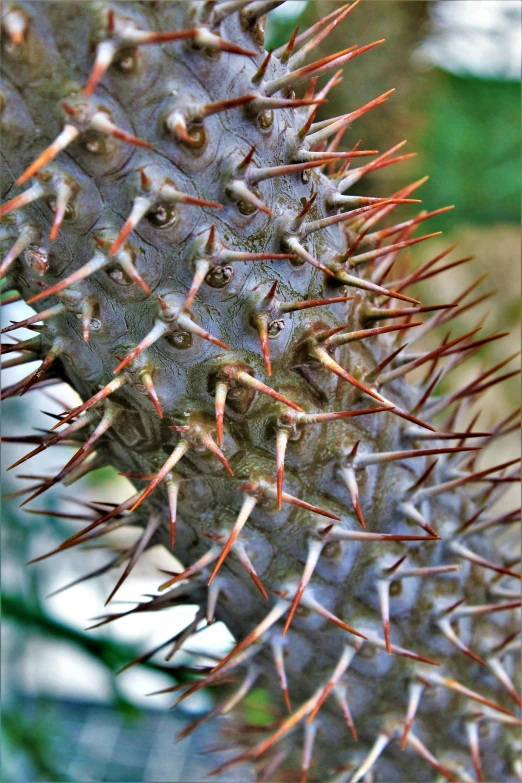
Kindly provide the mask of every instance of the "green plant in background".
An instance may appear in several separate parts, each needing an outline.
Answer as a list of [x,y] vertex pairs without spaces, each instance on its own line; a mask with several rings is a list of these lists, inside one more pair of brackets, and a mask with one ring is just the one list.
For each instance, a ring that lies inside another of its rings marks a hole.
[[[208,717],[228,714],[237,744],[236,755],[219,766],[222,773],[241,761],[251,762],[266,781],[297,773],[301,780],[360,781],[371,773],[375,780],[511,780],[518,763],[514,647],[517,571],[499,535],[516,519],[494,505],[513,478],[511,459],[485,468],[476,450],[511,432],[513,416],[507,411],[490,432],[474,431],[469,404],[503,377],[489,370],[461,386],[447,385],[447,375],[496,336],[446,333],[436,347],[422,342],[469,307],[468,303],[419,304],[414,286],[445,268],[447,251],[417,267],[401,262],[400,251],[429,237],[414,234],[432,213],[394,220],[396,210],[416,198],[416,185],[396,186],[391,197],[359,195],[358,184],[376,171],[403,159],[388,123],[386,148],[372,156],[354,138],[343,153],[340,138],[357,119],[386,105],[387,92],[325,120],[319,113],[339,79],[338,70],[379,43],[316,54],[355,6],[330,5],[324,17],[269,54],[263,49],[262,17],[281,2],[225,0],[219,3],[7,3],[2,22],[7,41],[3,65],[7,81],[1,118],[7,142],[4,272],[8,301],[21,297],[37,309],[36,315],[2,330],[31,327],[37,335],[3,347],[29,361],[41,358],[41,368],[7,389],[6,397],[67,380],[86,402],[64,412],[50,432],[33,437],[30,456],[66,439],[78,449],[56,477],[42,479],[25,504],[65,479],[67,483],[113,465],[136,483],[135,495],[118,505],[93,504],[84,528],[70,535],[57,551],[85,544],[130,524],[143,529],[137,543],[115,552],[103,570],[123,569],[108,599],[112,599],[146,548],[161,541],[173,548],[186,570],[168,575],[157,594],[127,612],[112,608],[100,624],[190,601],[201,607],[184,637],[189,638],[202,622],[221,618],[239,641],[225,658],[192,673],[178,702],[206,687],[228,685]],[[92,651],[111,665],[120,652],[96,643]],[[7,604],[14,618],[21,604],[14,595]],[[39,628],[49,628],[38,608]]]

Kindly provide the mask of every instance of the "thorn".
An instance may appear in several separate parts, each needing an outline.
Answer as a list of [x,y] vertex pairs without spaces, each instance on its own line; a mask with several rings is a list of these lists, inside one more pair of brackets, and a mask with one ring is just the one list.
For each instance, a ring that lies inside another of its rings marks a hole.
[[418,753],[451,783],[460,783],[449,771],[444,768],[423,744],[411,731],[408,736],[407,741]]
[[14,211],[23,207],[48,194],[48,189],[39,182],[37,182],[27,190],[10,200],[0,207],[0,218],[4,217]]
[[114,374],[118,373],[138,356],[151,346],[167,332],[169,328],[168,324],[163,321],[157,320],[148,335],[121,361],[113,371]]
[[[438,231],[431,234],[397,243],[363,253],[358,255],[352,256],[348,259],[348,263],[352,268],[360,264],[387,254],[432,238],[441,234],[442,232]],[[354,213],[347,213],[350,215]]]
[[377,581],[377,586],[380,604],[383,629],[387,653],[390,655],[392,654],[392,649],[390,637],[390,627],[389,604],[389,587],[390,583],[388,579]]
[[140,379],[147,392],[148,395],[153,404],[160,419],[164,418],[162,409],[151,375],[148,371],[145,370],[140,373]]
[[66,123],[64,127],[57,137],[16,180],[16,185],[22,185],[29,179],[36,174],[45,166],[49,163],[74,140],[79,136],[79,130],[73,125]]
[[295,87],[302,82],[307,80],[312,75],[319,76],[331,69],[336,68],[350,61],[361,54],[382,43],[384,39],[359,48],[351,47],[342,51],[329,56],[272,80],[265,83],[265,92],[268,96],[272,96],[276,92],[286,87]]
[[324,703],[332,691],[339,682],[341,678],[349,667],[358,650],[350,645],[345,645],[340,659],[322,691],[321,695],[307,719],[307,724],[312,723]]
[[125,131],[114,124],[109,118],[106,113],[102,111],[98,111],[93,116],[90,124],[90,128],[103,134],[107,134],[117,139],[138,147],[146,149],[153,149],[153,145]]
[[[36,242],[39,236],[39,232],[33,227],[29,225],[23,226],[17,239],[0,264],[0,278],[3,278],[11,265],[33,242]],[[8,304],[9,302],[4,299],[1,304]]]
[[91,97],[95,91],[98,84],[105,73],[112,64],[118,48],[114,42],[109,40],[100,42],[96,49],[95,61],[83,91],[84,97]]
[[487,660],[487,665],[509,694],[515,701],[520,708],[522,708],[522,699],[518,692],[498,658],[490,656]]
[[51,428],[51,432],[65,423],[92,407],[115,391],[121,388],[126,382],[125,376],[119,376],[114,379],[88,400],[72,410],[72,411],[65,416],[55,425]]
[[360,455],[355,458],[354,464],[355,468],[363,468],[373,464],[381,464],[399,460],[435,455],[465,451],[474,451],[481,450],[481,447],[448,447],[446,448],[422,449],[405,451],[387,452]]
[[272,217],[272,212],[263,201],[259,198],[249,189],[245,183],[240,180],[234,180],[228,187],[227,189],[229,193],[237,202],[244,201],[259,210]]
[[[221,591],[221,584],[218,578],[210,587],[207,592],[206,621],[208,627],[215,621],[215,612],[220,591]],[[180,739],[181,735],[177,735]]]
[[216,672],[222,669],[229,661],[258,640],[273,625],[286,613],[288,606],[286,600],[280,599],[274,605],[264,620],[260,623],[241,641],[237,643],[234,649],[213,668],[212,672]]
[[200,121],[209,116],[218,113],[242,106],[253,101],[257,98],[257,94],[248,94],[231,99],[219,101],[212,103],[199,106],[193,110],[190,111],[190,119],[194,121]]
[[300,26],[300,24],[298,24],[287,45],[280,57],[280,61],[283,65],[289,60],[292,54]]
[[14,6],[6,11],[2,19],[2,28],[9,37],[10,41],[13,46],[19,47],[25,44],[30,18],[22,11]]
[[231,548],[257,503],[257,499],[251,495],[246,495],[236,521],[233,527],[230,535],[221,553],[209,579],[207,584],[211,584]]
[[223,425],[225,404],[228,391],[228,387],[224,381],[217,381],[215,389],[215,402],[216,418],[217,436],[218,446],[223,446]]
[[134,199],[131,211],[127,219],[118,236],[111,246],[108,255],[111,259],[118,251],[131,232],[135,229],[144,216],[149,212],[154,203],[154,199],[139,196]]
[[[321,19],[298,36],[294,43],[297,46],[301,46],[302,43],[322,29],[326,25],[334,19],[345,10],[346,6],[336,8],[336,9],[326,16]],[[274,55],[280,59],[286,48],[286,45],[283,45],[274,51]],[[356,3],[352,4],[355,8]]]
[[358,736],[351,714],[346,694],[347,689],[345,683],[338,683],[333,690],[334,695],[338,702],[349,729],[354,740],[358,742]]
[[330,277],[335,277],[335,274],[316,259],[303,247],[295,237],[290,236],[285,238],[284,243],[294,254],[304,261],[319,269]]
[[133,513],[136,509],[165,477],[185,454],[190,447],[190,443],[187,440],[181,439],[176,447],[162,467],[158,472],[153,480],[139,497],[130,510]]
[[379,156],[373,161],[359,168],[354,170],[339,182],[338,189],[341,193],[347,190],[364,176],[369,173],[404,160],[415,157],[416,153],[411,153],[399,156],[394,158],[389,156],[406,144],[406,141],[403,141]]
[[83,266],[78,269],[66,278],[55,284],[41,291],[27,300],[27,303],[30,304],[52,295],[55,295],[81,281],[98,271],[102,269],[110,263],[108,257],[97,251],[93,257]]
[[303,750],[303,757],[302,761],[300,783],[307,783],[308,777],[308,772],[311,764],[314,744],[317,731],[318,725],[307,721],[305,728],[305,736]]
[[92,421],[92,413],[87,412],[85,416],[80,417],[61,433],[57,433],[49,438],[28,454],[18,460],[8,467],[7,470],[11,470],[53,445],[63,440],[68,438],[77,431]]
[[507,568],[495,564],[478,555],[463,545],[456,541],[454,541],[449,544],[451,550],[460,557],[461,557],[479,566],[496,572],[500,574],[504,574],[518,579],[522,579],[521,575]]
[[[310,504],[283,491],[282,496],[283,501],[297,506],[334,520],[340,521],[340,517],[330,512]],[[269,495],[275,494],[270,487],[267,491]]]
[[349,274],[343,269],[336,269],[334,276],[341,282],[347,285],[368,291],[372,293],[382,295],[394,299],[398,299],[416,304],[419,304],[419,300],[417,300],[394,291],[388,290],[368,280],[362,279]]
[[289,436],[289,431],[285,428],[278,428],[276,434],[276,459],[277,481],[277,509],[281,511],[282,505],[284,469],[285,454]]
[[259,335],[262,353],[268,377],[271,376],[271,363],[268,338],[268,323],[266,317],[259,317],[255,319],[256,325]]
[[244,546],[241,541],[235,540],[232,551],[238,558],[247,571],[255,585],[265,600],[268,600],[268,595],[260,580],[248,555]]
[[160,585],[158,589],[159,591],[163,591],[180,581],[192,578],[195,574],[202,570],[216,559],[219,553],[219,548],[216,546],[212,546],[209,550],[190,566],[180,573],[175,575],[170,579]]
[[[472,690],[462,685],[453,679],[439,675],[430,671],[423,673],[423,678],[432,684],[440,685],[463,695],[479,703],[487,706],[504,714],[515,717],[514,713],[484,697]],[[410,731],[409,741],[411,742],[412,734]]]
[[287,405],[291,408],[300,412],[304,412],[301,407],[289,400],[243,370],[239,370],[235,368],[228,368],[228,375],[239,383],[246,386],[254,389],[259,392],[267,395]]
[[284,663],[283,646],[284,642],[281,636],[274,636],[271,642],[272,650],[278,679],[288,713],[292,715],[292,709],[290,701]]
[[398,367],[384,374],[379,376],[379,381],[382,385],[391,381],[400,376],[408,373],[412,370],[430,360],[444,353],[447,349],[452,347],[457,344],[462,342],[477,333],[478,329],[474,329],[450,342],[445,342],[437,348],[424,354],[419,358]]
[[398,318],[405,317],[431,311],[444,310],[454,307],[454,304],[445,304],[443,305],[430,305],[418,307],[396,309],[388,308],[368,308],[364,314],[364,320],[385,320],[393,318]]
[[[345,213],[341,213],[308,223],[303,226],[302,233],[305,237],[309,234],[340,222],[349,221],[362,214],[371,213],[383,204],[396,203],[397,200],[391,199],[384,199],[376,204],[372,204],[355,209]],[[323,161],[317,163],[326,163],[330,162],[327,158]],[[344,261],[347,257],[347,252],[342,256]]]
[[372,533],[357,530],[353,531],[335,527],[327,533],[329,540],[349,540],[372,541],[406,541],[419,540],[423,541],[438,540],[438,536],[428,535],[430,536],[407,535]]
[[237,45],[227,41],[212,33],[204,27],[184,30],[167,32],[148,32],[129,29],[126,33],[126,42],[137,45],[162,43],[185,39],[192,39],[197,47],[202,48],[209,48],[234,54],[252,57],[256,57],[258,53],[243,48]]
[[484,783],[484,779],[481,764],[480,757],[479,740],[478,719],[466,720],[465,725],[469,743],[471,756],[476,777],[477,783]]
[[345,296],[341,297],[334,297],[326,299],[310,300],[306,300],[301,302],[285,303],[281,303],[280,308],[281,312],[285,313],[297,311],[319,306],[329,306],[333,304],[350,301],[354,299],[354,296]]
[[425,688],[425,684],[420,681],[412,681],[409,685],[409,698],[407,710],[401,742],[401,750],[404,750],[407,743],[409,733],[412,727],[422,694]]
[[[288,66],[294,70],[302,63],[309,53],[313,52],[344,19],[358,4],[360,0],[356,0],[351,5],[347,4],[337,11],[338,15],[320,32],[312,38],[309,42],[293,55]],[[309,29],[306,34],[310,33]],[[323,18],[323,23],[326,21]],[[295,45],[296,41],[292,43]]]
[[422,498],[439,494],[445,492],[469,482],[476,481],[493,472],[499,471],[503,469],[519,462],[519,458],[476,473],[473,473],[439,484],[430,487],[418,489],[415,496]]
[[63,350],[61,343],[57,343],[56,347],[53,347],[42,361],[39,367],[33,375],[27,381],[20,392],[20,396],[22,396],[40,380],[48,369]]
[[157,529],[160,523],[160,517],[153,517],[148,520],[143,533],[134,547],[129,561],[123,573],[117,582],[106,601],[105,606],[110,602],[123,583],[125,581]]
[[440,629],[447,639],[466,655],[473,660],[481,665],[486,666],[486,662],[477,655],[464,644],[458,635],[454,632],[449,618],[445,617],[439,619],[437,623]]
[[256,83],[262,80],[265,74],[269,64],[272,57],[272,49],[267,54],[262,63],[260,67],[251,79],[252,83]]
[[[394,92],[394,88],[381,95],[354,111],[340,117],[333,121],[332,120],[324,121],[329,123],[325,127],[321,127],[313,133],[307,135],[307,140],[311,146],[315,146],[340,130],[349,126],[352,122],[372,109],[387,101],[390,94]],[[323,122],[316,125],[322,126]]]
[[413,328],[422,325],[422,322],[412,322],[405,324],[393,325],[367,329],[341,334],[333,335],[325,340],[329,349],[334,349],[347,343],[384,333],[395,331],[402,331],[408,328]]
[[319,167],[331,161],[327,158],[324,160],[309,162],[295,163],[270,167],[254,169],[250,174],[250,179],[254,184],[270,178],[282,176],[288,176],[313,168]]
[[174,478],[167,479],[166,483],[168,496],[170,529],[170,547],[173,552],[175,545],[176,521],[177,508],[177,504],[179,489],[181,482],[181,478]]
[[390,741],[391,736],[384,732],[382,732],[377,738],[370,752],[361,766],[356,771],[350,779],[349,783],[358,783],[371,769]]
[[250,150],[240,163],[238,164],[237,169],[239,171],[245,170],[250,164],[253,158],[254,154],[256,150],[256,145],[253,145]]
[[297,589],[293,600],[290,609],[283,631],[282,635],[285,636],[289,628],[291,622],[299,604],[306,587],[312,576],[324,546],[324,541],[312,540],[309,543],[307,560]]
[[319,346],[315,346],[311,349],[310,354],[319,361],[322,365],[342,379],[350,383],[351,385],[382,403],[387,401],[379,394],[359,381],[340,366],[328,353],[328,352]]
[[352,467],[341,467],[341,473],[346,483],[350,496],[355,513],[362,528],[365,529],[366,527],[360,504],[358,487],[355,472]]

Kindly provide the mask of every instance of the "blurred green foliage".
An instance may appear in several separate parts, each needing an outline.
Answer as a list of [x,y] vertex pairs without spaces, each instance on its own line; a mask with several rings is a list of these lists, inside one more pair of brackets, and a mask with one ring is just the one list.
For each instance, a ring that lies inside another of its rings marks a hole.
[[424,115],[424,123],[415,145],[419,152],[417,168],[435,174],[423,187],[422,198],[429,204],[457,204],[457,209],[440,217],[439,228],[447,228],[457,221],[482,225],[503,222],[521,223],[520,190],[521,160],[520,84],[516,82],[483,79],[457,75],[434,68],[426,77],[428,89],[418,110]]

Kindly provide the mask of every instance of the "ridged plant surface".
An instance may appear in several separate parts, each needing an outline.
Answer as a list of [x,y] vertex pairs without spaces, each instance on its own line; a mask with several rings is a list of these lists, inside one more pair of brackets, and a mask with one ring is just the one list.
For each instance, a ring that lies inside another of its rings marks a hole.
[[[36,442],[35,452],[65,440],[79,450],[54,480],[43,480],[30,499],[62,480],[68,483],[105,464],[130,475],[137,493],[115,509],[93,507],[93,521],[59,548],[82,544],[129,523],[144,528],[136,546],[118,553],[106,569],[125,567],[111,598],[147,546],[163,541],[188,569],[167,579],[157,597],[135,609],[150,611],[185,602],[201,604],[200,614],[183,638],[165,641],[178,646],[207,621],[223,619],[239,642],[230,655],[185,691],[234,680],[213,714],[231,714],[239,759],[255,763],[262,781],[513,781],[517,774],[516,615],[519,577],[494,538],[515,516],[491,513],[511,465],[481,469],[476,448],[489,444],[489,433],[458,432],[459,416],[492,378],[487,373],[465,388],[433,397],[438,380],[477,349],[479,337],[451,334],[439,348],[423,353],[418,340],[459,313],[460,297],[442,307],[413,299],[408,285],[428,274],[427,269],[391,269],[399,251],[421,239],[414,233],[430,214],[392,224],[393,211],[415,195],[416,183],[386,199],[358,198],[357,183],[365,174],[401,159],[395,148],[377,157],[357,147],[341,154],[336,146],[356,117],[387,99],[387,94],[334,120],[315,122],[315,113],[339,78],[338,70],[372,47],[350,48],[313,63],[316,45],[352,8],[329,3],[328,17],[268,58],[263,46],[263,17],[277,2],[5,2],[2,16],[3,252],[6,302],[21,297],[38,311],[25,325],[37,330],[33,338],[3,348],[44,362],[38,372],[6,390],[6,396],[67,380],[85,401]],[[275,723],[260,736],[246,725],[240,699],[258,685],[270,689]],[[508,416],[492,435],[503,435],[513,424]]]

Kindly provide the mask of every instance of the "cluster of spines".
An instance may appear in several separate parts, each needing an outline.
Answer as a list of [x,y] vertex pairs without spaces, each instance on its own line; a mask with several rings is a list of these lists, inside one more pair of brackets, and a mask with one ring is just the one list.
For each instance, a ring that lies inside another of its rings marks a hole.
[[[349,331],[348,325],[328,329],[314,326],[299,344],[307,361],[313,360],[378,403],[379,407],[329,413],[311,413],[254,377],[252,369],[243,363],[222,361],[215,378],[217,444],[205,417],[194,415],[188,424],[171,426],[181,436],[171,455],[156,474],[134,477],[151,481],[145,490],[95,519],[61,545],[57,552],[104,534],[124,523],[158,485],[164,481],[170,504],[171,542],[174,546],[177,496],[183,479],[173,469],[190,448],[210,450],[231,475],[235,475],[222,450],[226,399],[230,389],[239,385],[274,398],[278,406],[274,419],[276,462],[274,475],[253,476],[242,487],[244,501],[232,529],[216,537],[206,555],[162,585],[162,590],[187,584],[214,563],[208,580],[207,621],[212,622],[219,590],[217,573],[229,551],[244,565],[264,598],[269,598],[238,536],[258,502],[271,503],[277,510],[287,501],[334,521],[314,528],[301,581],[276,591],[280,595],[267,616],[235,649],[177,701],[213,682],[255,655],[259,639],[271,644],[286,705],[290,707],[281,643],[273,627],[286,616],[283,637],[300,602],[357,637],[344,651],[329,680],[268,739],[243,756],[255,760],[306,717],[302,780],[306,780],[317,726],[315,718],[330,692],[336,696],[352,733],[357,737],[341,679],[364,642],[430,665],[437,662],[391,644],[389,615],[390,583],[411,576],[433,576],[458,569],[458,565],[403,569],[404,558],[383,568],[377,584],[384,638],[348,626],[305,592],[325,546],[340,540],[378,541],[439,540],[439,536],[415,504],[473,481],[511,481],[504,472],[514,461],[482,471],[474,470],[474,458],[447,471],[447,481],[426,485],[434,464],[415,482],[401,507],[405,516],[429,534],[416,536],[358,531],[335,526],[340,516],[287,494],[283,488],[285,453],[292,430],[332,420],[383,412],[394,413],[414,425],[405,434],[412,439],[457,439],[458,446],[360,454],[357,442],[343,460],[342,473],[360,526],[365,529],[356,474],[370,465],[475,450],[463,444],[471,436],[487,441],[510,430],[511,421],[496,433],[437,432],[413,413],[433,416],[454,402],[466,401],[513,373],[489,379],[508,359],[456,392],[430,403],[432,390],[455,364],[473,356],[481,345],[504,334],[472,341],[478,328],[427,353],[405,354],[403,344],[362,380],[349,373],[332,356],[337,348],[352,341],[420,326],[412,317],[427,310],[442,310],[418,331],[418,337],[484,300],[460,304],[476,284],[447,305],[427,307],[401,292],[406,286],[426,279],[468,259],[432,269],[445,253],[386,288],[382,285],[402,248],[432,237],[408,238],[419,223],[443,211],[438,210],[371,233],[372,227],[399,204],[408,202],[418,182],[384,199],[369,199],[343,194],[365,174],[409,156],[392,157],[400,144],[359,169],[348,170],[353,159],[369,151],[335,152],[344,131],[358,116],[385,101],[387,93],[348,115],[314,123],[316,110],[339,79],[339,73],[314,97],[316,78],[376,46],[353,47],[303,67],[302,61],[354,7],[355,3],[333,12],[305,34],[294,34],[285,49],[266,55],[252,79],[252,95],[171,110],[164,125],[181,144],[199,145],[205,116],[239,108],[255,113],[294,108],[311,107],[297,138],[303,143],[290,164],[268,168],[254,167],[255,147],[233,163],[225,193],[246,213],[258,210],[273,215],[255,187],[262,180],[328,167],[334,187],[329,206],[348,210],[319,220],[306,220],[317,194],[284,226],[279,254],[229,251],[211,224],[194,257],[194,278],[186,299],[157,293],[158,315],[151,332],[114,368],[115,378],[83,404],[59,417],[54,429],[68,423],[63,433],[32,438],[38,447],[15,465],[52,445],[78,443],[75,433],[86,425],[93,431],[57,476],[43,480],[25,503],[60,481],[73,481],[98,464],[92,456],[96,442],[115,424],[123,409],[108,398],[130,381],[126,368],[135,369],[160,418],[163,413],[145,351],[173,328],[196,335],[227,351],[230,347],[195,323],[189,310],[208,274],[233,262],[297,258],[347,286],[386,298],[386,304],[361,308],[362,329]],[[124,143],[148,149],[151,145],[118,127],[93,99],[97,86],[120,52],[144,45],[190,40],[194,46],[252,58],[258,54],[226,41],[213,31],[230,14],[239,12],[246,25],[251,25],[279,2],[232,1],[205,5],[198,26],[186,30],[160,33],[139,30],[114,11],[108,11],[105,31],[97,47],[94,66],[82,94],[61,102],[67,119],[58,137],[16,181],[20,185],[34,177],[34,185],[3,205],[0,216],[16,212],[37,199],[47,198],[55,215],[48,240],[55,241],[68,212],[73,212],[79,185],[54,159],[85,131],[109,135]],[[129,216],[119,232],[95,238],[98,248],[90,261],[67,278],[33,296],[28,303],[59,294],[62,302],[2,331],[31,326],[71,310],[82,318],[84,340],[88,340],[96,303],[73,286],[114,263],[150,297],[153,292],[137,271],[128,237],[146,214],[168,219],[173,203],[218,209],[223,205],[180,192],[153,167],[139,168],[139,183]],[[361,767],[338,779],[358,783],[369,771],[392,738],[400,737],[450,781],[457,778],[435,759],[411,729],[423,689],[437,685],[453,689],[485,706],[491,719],[517,720],[511,712],[450,679],[421,670],[413,677],[405,724],[382,731]],[[351,300],[350,296],[286,303],[278,299],[276,282],[254,288],[248,301],[251,322],[257,330],[266,371],[271,374],[269,340],[286,313]],[[500,659],[512,648],[511,639],[482,659],[458,637],[451,623],[457,618],[513,609],[521,604],[515,600],[483,606],[452,606],[441,611],[435,622],[455,648],[492,671],[513,699],[520,701]],[[502,575],[520,578],[512,568],[486,560],[461,542],[468,533],[513,522],[514,514],[492,519],[476,517],[460,528],[448,547],[456,556]],[[411,414],[381,395],[381,388],[426,363],[430,368],[424,380],[425,393]],[[307,236],[339,223],[343,224],[349,250],[323,264],[302,244]],[[7,390],[6,397],[46,385],[54,378],[50,367],[65,349],[62,339],[56,338],[37,372]],[[153,515],[132,550],[120,553],[103,571],[129,561],[109,600],[127,577],[161,521]],[[4,276],[40,235],[37,229],[25,222],[0,267]],[[23,47],[29,23],[26,13],[13,8],[3,18],[2,25],[13,47]],[[40,336],[4,347],[22,354],[6,366],[33,361],[41,352]],[[213,712],[227,713],[251,689],[259,673],[252,663],[236,695]],[[471,756],[478,781],[481,777],[476,721],[468,721]],[[272,56],[278,56],[289,72],[273,80],[264,79]],[[272,97],[310,80],[305,99]],[[379,261],[365,278],[347,273],[348,269]],[[373,321],[399,319],[400,323],[376,328]],[[410,307],[391,308],[389,299],[403,299]],[[163,596],[151,600],[149,610],[165,604]],[[445,369],[436,372],[440,359],[452,356]],[[382,241],[397,234],[397,242],[383,246]],[[2,303],[16,301],[12,293]],[[294,48],[309,39],[295,54]]]

